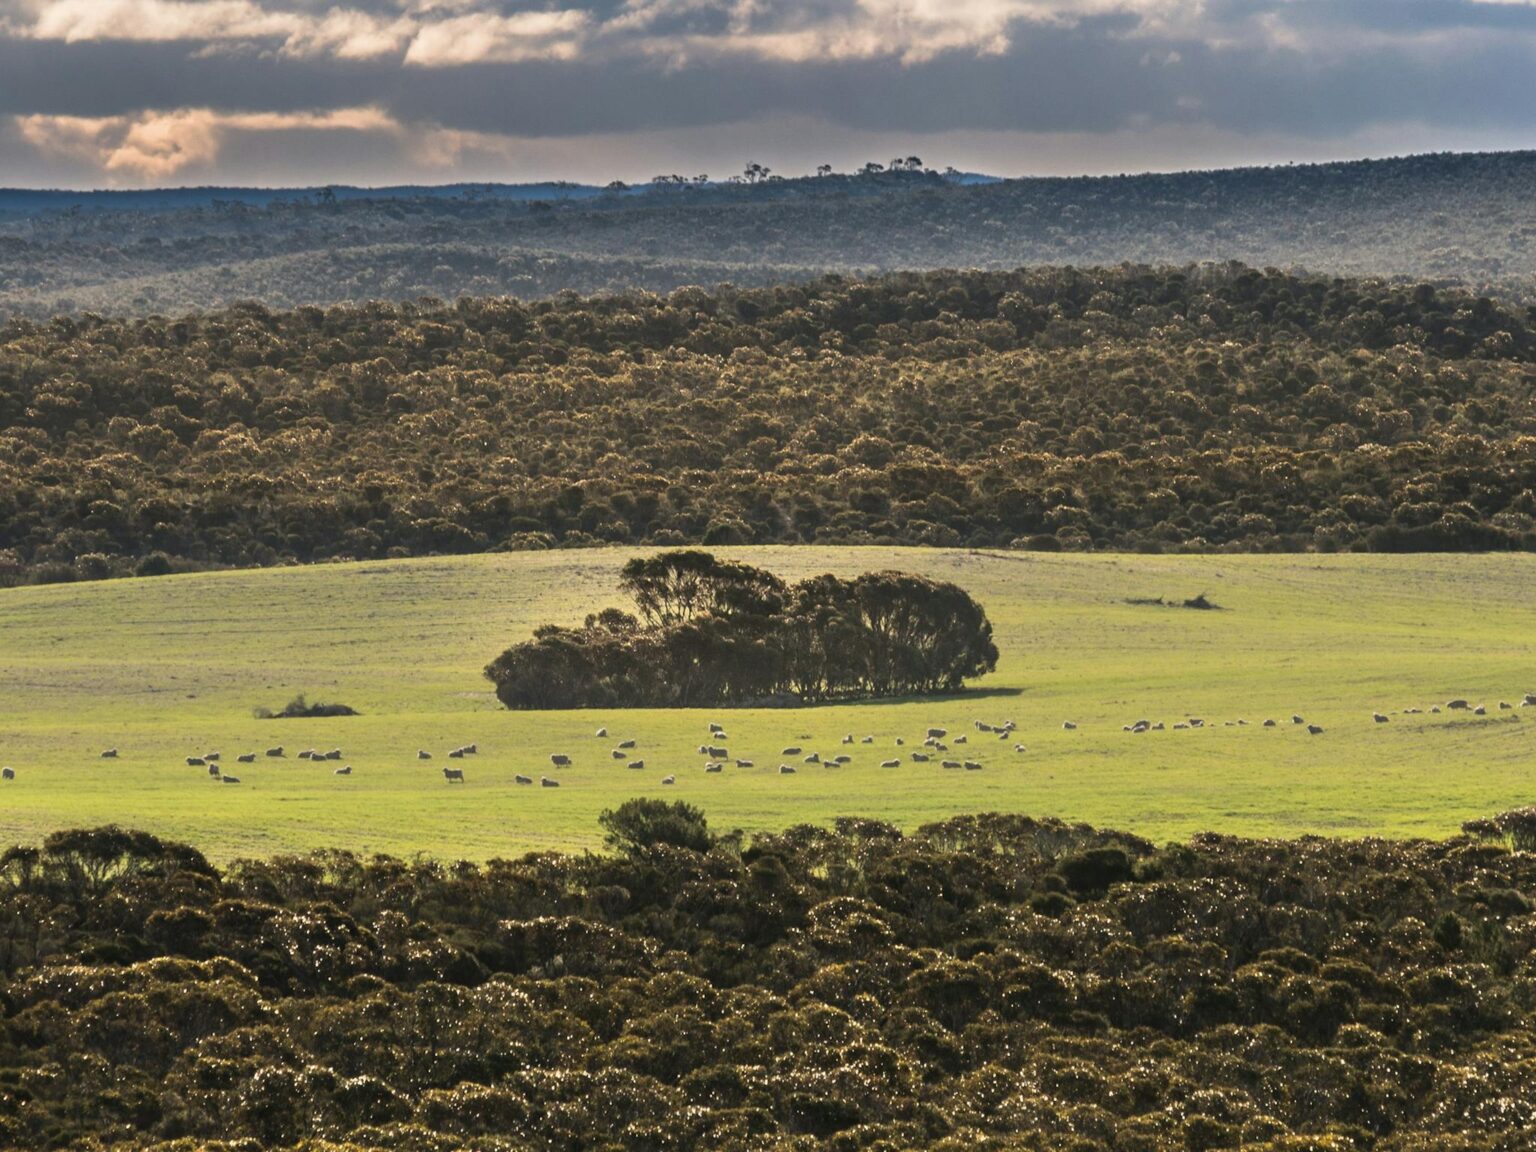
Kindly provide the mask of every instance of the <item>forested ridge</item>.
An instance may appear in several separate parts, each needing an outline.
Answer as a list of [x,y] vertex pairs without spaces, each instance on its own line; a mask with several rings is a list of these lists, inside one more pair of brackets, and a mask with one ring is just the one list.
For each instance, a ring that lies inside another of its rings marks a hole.
[[46,211],[0,221],[0,313],[46,318],[58,312],[175,313],[256,299],[272,307],[472,294],[541,298],[562,291],[669,290],[689,284],[765,285],[832,271],[863,274],[894,269],[1189,262],[1228,259],[1337,275],[1371,275],[1460,280],[1472,289],[1528,300],[1536,283],[1536,152],[1506,152],[1131,176],[1020,179],[972,185],[924,172],[842,175],[727,186],[665,183],[639,194],[590,196],[591,189],[553,190],[547,198],[511,199],[466,188],[463,198],[384,190],[370,196],[284,198],[249,204],[236,196],[175,211]]
[[1239,1149],[1267,1152],[1516,1152],[1536,1137],[1532,1034],[1536,817],[1528,810],[1468,825],[1468,835],[1441,842],[1243,840],[1211,834],[1159,849],[1132,836],[1016,816],[962,816],[909,833],[859,818],[751,837],[718,836],[696,809],[636,800],[605,816],[609,854],[539,854],[481,865],[331,853],[212,866],[191,848],[116,829],[63,832],[0,857],[0,1144],[7,1147],[364,1148],[412,1150],[977,1149],[1085,1152]]
[[1171,550],[1530,548],[1536,536],[1536,342],[1530,310],[1444,289],[1214,266],[900,274],[864,281],[831,276],[806,285],[520,302],[500,297],[276,312],[255,304],[181,319],[62,318],[0,326],[0,580],[61,580],[206,565],[245,565],[589,544],[826,542]]

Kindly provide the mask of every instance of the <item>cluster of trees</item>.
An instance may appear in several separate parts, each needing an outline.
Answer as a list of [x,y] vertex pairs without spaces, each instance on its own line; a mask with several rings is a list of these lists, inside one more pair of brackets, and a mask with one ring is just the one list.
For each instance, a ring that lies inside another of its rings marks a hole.
[[541,626],[532,639],[505,650],[485,671],[507,708],[678,707],[803,702],[923,695],[960,691],[965,681],[994,670],[998,654],[984,609],[959,586],[901,572],[866,573],[850,580],[826,574],[789,585],[768,571],[695,550],[676,550],[630,560],[622,571],[620,586],[633,597],[640,616],[611,608],[588,616],[583,627]]
[[1535,858],[1492,832],[1440,842],[1238,840],[1210,834],[1160,849],[1134,837],[1017,816],[964,816],[905,835],[890,825],[852,818],[750,839],[716,834],[696,809],[641,799],[604,815],[611,852],[462,864],[329,853],[212,866],[192,849],[114,828],[62,833],[0,855],[0,1141],[7,1147],[251,1148],[285,1146],[414,1150],[934,1149],[1063,1152],[1242,1149],[1255,1152],[1511,1152],[1536,1140],[1536,1051],[1532,1044]]
[[[1536,300],[1536,230],[1527,208],[1536,198],[1536,152],[1412,157],[1381,161],[1117,177],[999,181],[912,168],[917,156],[872,163],[855,172],[782,180],[756,163],[738,183],[701,184],[690,176],[667,175],[650,191],[550,186],[542,190],[461,188],[448,195],[403,188],[392,194],[338,189],[333,202],[282,200],[234,189],[221,205],[194,202],[177,210],[55,212],[0,219],[0,313],[47,317],[62,311],[176,313],[257,299],[272,307],[438,296],[508,294],[527,299],[561,291],[670,290],[696,283],[766,284],[823,272],[1069,264],[1077,266],[1229,260],[1333,274],[1458,278],[1474,290]],[[157,205],[170,194],[144,193]]]
[[1536,326],[1525,309],[1426,285],[1340,280],[1224,266],[908,274],[761,289],[722,288],[526,303],[500,298],[275,312],[254,304],[184,319],[108,320],[93,316],[0,324],[0,582],[63,580],[214,565],[251,565],[592,544],[877,543],[1068,549],[1231,550],[1531,548],[1536,520]]

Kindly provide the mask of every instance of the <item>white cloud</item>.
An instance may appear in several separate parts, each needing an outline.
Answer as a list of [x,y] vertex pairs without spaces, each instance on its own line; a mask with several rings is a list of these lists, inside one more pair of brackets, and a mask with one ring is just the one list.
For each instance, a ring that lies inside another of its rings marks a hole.
[[372,106],[312,112],[288,113],[232,113],[203,108],[144,112],[132,115],[101,117],[34,115],[16,117],[16,126],[23,140],[42,153],[61,155],[87,163],[107,176],[137,180],[165,180],[188,170],[205,169],[215,164],[230,137],[236,133],[311,132],[401,133],[401,126],[388,114]]
[[520,12],[507,17],[483,11],[425,23],[414,35],[404,57],[405,64],[426,67],[440,67],[482,62],[516,62],[534,59],[572,60],[580,53],[584,35],[591,22],[586,12],[575,10],[537,12]]

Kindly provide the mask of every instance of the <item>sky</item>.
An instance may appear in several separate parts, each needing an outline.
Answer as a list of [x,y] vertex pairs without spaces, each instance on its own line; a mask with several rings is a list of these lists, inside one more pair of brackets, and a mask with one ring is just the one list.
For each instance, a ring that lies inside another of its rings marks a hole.
[[15,187],[273,186],[547,180],[643,182],[658,174],[726,176],[755,161],[787,176],[916,154],[930,165],[1009,176],[1119,173],[1536,146],[1536,0],[340,0],[0,0],[0,185]]

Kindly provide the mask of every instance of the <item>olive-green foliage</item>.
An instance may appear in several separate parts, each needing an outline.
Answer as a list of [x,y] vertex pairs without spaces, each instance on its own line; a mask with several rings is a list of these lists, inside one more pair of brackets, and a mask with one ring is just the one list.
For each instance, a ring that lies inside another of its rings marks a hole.
[[742,841],[711,836],[699,810],[650,800],[604,815],[620,855],[537,855],[480,866],[334,852],[238,862],[220,874],[187,848],[111,828],[63,833],[0,858],[0,1145],[33,1149],[70,1146],[415,1149],[1025,1149],[1058,1152],[1239,1148],[1281,1152],[1491,1152],[1530,1147],[1536,1132],[1536,1049],[1529,1035],[1536,936],[1522,891],[1536,885],[1536,858],[1482,841],[1249,841],[1207,834],[1160,850],[1135,837],[1018,816],[961,816],[908,835],[860,818]]
[[804,286],[522,303],[495,298],[275,313],[254,304],[198,317],[117,322],[89,316],[0,326],[0,582],[88,579],[140,570],[610,543],[908,543],[1040,548],[1462,550],[1531,547],[1536,513],[1534,339],[1524,310],[1436,287],[1335,280],[1224,267],[907,274],[864,282],[831,277]]

